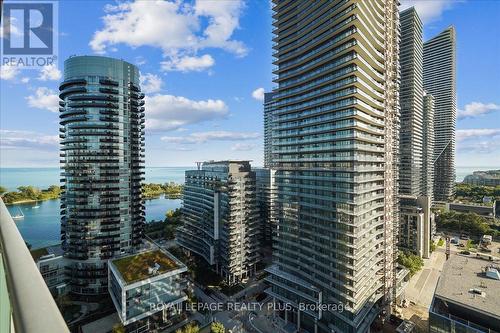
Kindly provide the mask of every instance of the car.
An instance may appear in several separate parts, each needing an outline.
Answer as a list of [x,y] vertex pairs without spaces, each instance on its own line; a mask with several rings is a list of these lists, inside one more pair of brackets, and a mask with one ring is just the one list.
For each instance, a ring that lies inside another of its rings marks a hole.
[[466,234],[461,234],[460,237],[460,239],[464,240],[468,240],[469,238],[470,237]]

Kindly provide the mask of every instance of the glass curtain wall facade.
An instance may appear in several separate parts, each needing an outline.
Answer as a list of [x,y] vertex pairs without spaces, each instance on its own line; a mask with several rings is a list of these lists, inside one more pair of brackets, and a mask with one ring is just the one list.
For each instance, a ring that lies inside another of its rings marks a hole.
[[424,43],[423,66],[424,89],[434,97],[434,180],[434,199],[438,201],[448,201],[453,196],[455,191],[454,187],[456,174],[455,166],[456,148],[456,56],[456,39],[454,27],[449,27],[438,35]]
[[121,60],[96,56],[75,56],[66,60],[64,66],[64,80],[60,85],[60,116],[61,160],[63,191],[61,198],[61,236],[64,255],[70,263],[67,269],[70,278],[71,292],[84,295],[107,293],[107,260],[123,253],[131,252],[141,241],[145,219],[144,203],[141,197],[141,184],[144,179],[144,94],[140,92],[138,67]]
[[272,130],[272,162],[275,169],[277,222],[276,236],[273,240],[273,265],[267,269],[271,286],[267,291],[277,303],[292,305],[292,309],[277,312],[282,319],[310,332],[365,332],[381,310],[387,315],[394,293],[395,263],[398,222],[397,200],[398,188],[397,157],[399,153],[399,63],[398,59],[399,29],[398,0],[361,1],[351,0],[325,1],[283,1],[273,0],[274,81],[278,85],[274,92]]

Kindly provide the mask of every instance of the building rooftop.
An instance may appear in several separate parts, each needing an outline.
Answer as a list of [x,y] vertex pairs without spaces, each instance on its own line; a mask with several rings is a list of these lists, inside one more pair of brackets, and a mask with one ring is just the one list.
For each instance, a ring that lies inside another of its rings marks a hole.
[[445,264],[435,291],[435,296],[445,300],[459,304],[467,308],[473,308],[500,318],[500,280],[486,277],[486,271],[488,267],[494,267],[500,270],[500,263],[469,257],[458,255],[451,255],[449,259]]
[[30,251],[31,255],[36,263],[41,257],[51,255],[53,254],[55,258],[56,257],[63,255],[63,251],[60,245],[53,245],[55,246],[50,246],[42,248],[35,249]]
[[128,284],[148,278],[152,276],[151,270],[155,268],[156,274],[160,274],[180,268],[179,264],[162,251],[158,250],[147,252],[145,252],[117,259],[113,260],[112,263],[120,274],[124,281]]

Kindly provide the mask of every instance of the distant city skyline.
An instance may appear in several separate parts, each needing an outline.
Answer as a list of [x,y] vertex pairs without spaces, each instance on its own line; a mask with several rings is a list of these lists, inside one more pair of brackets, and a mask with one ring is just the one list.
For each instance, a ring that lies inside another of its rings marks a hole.
[[[0,86],[0,137],[0,167],[57,167],[59,162],[57,87],[61,79],[63,60],[73,54],[83,55],[102,54],[130,61],[139,67],[146,94],[146,166],[188,166],[199,160],[233,158],[253,160],[255,166],[263,165],[263,95],[272,89],[270,2],[265,1],[196,2],[189,5],[166,2],[127,3],[122,6],[112,6],[113,2],[93,2],[74,1],[59,3],[59,48],[58,67],[50,67],[43,70],[18,70],[2,66]],[[457,134],[457,166],[488,166],[492,168],[500,166],[500,78],[492,74],[500,72],[500,44],[495,36],[499,34],[500,3],[493,1],[403,1],[400,10],[415,4],[424,25],[424,40],[428,40],[450,25],[454,25],[457,32],[457,85],[458,107]],[[145,13],[171,18],[154,27],[144,22],[134,31],[130,25],[119,24],[118,17],[122,13],[130,21],[136,13]],[[147,38],[139,38],[146,29],[157,29],[163,33]],[[74,26],[77,17],[87,23],[83,26]],[[105,24],[101,18],[109,14],[109,19]]]

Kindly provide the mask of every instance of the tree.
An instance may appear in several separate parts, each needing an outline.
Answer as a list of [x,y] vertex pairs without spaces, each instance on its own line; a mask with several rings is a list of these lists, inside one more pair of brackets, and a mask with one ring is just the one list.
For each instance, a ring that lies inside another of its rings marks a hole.
[[436,245],[433,241],[430,246],[430,251],[433,252],[434,252],[436,248]]
[[125,328],[123,324],[122,323],[118,323],[114,325],[112,329],[112,333],[125,333]]
[[192,323],[188,324],[182,328],[176,330],[175,333],[199,333],[199,329],[198,325],[194,324],[195,323]]
[[0,186],[0,196],[6,193],[7,192],[7,188],[6,188],[2,186]]
[[409,269],[410,273],[410,276],[412,276],[422,268],[424,264],[423,260],[421,257],[410,252],[399,252],[398,261],[398,263]]
[[450,211],[445,213],[438,215],[437,222],[438,229],[439,228],[461,232],[467,232],[474,235],[480,236],[486,234],[494,234],[494,231],[487,222],[485,218],[474,213],[461,213]]
[[211,333],[225,333],[225,329],[224,325],[220,322],[214,321],[216,322],[212,322],[211,327]]

